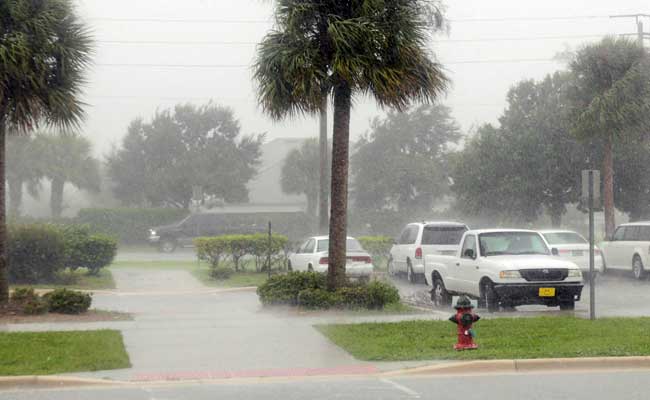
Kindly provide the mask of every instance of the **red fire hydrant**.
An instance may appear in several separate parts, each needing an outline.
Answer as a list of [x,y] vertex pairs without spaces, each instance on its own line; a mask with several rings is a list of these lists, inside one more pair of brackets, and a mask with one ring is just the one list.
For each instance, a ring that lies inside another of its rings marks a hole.
[[478,345],[473,340],[475,334],[472,328],[473,323],[479,320],[480,316],[472,312],[473,306],[469,298],[465,296],[461,296],[458,300],[454,308],[458,311],[448,319],[457,325],[458,333],[458,342],[454,346],[454,350],[466,350],[477,349]]

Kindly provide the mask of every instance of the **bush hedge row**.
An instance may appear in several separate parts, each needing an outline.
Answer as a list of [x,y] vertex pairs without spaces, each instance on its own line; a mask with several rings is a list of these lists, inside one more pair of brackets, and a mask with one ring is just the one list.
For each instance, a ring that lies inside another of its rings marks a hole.
[[11,283],[30,284],[54,282],[58,272],[66,268],[74,270],[80,268],[86,268],[90,274],[97,274],[99,270],[112,262],[117,252],[117,242],[113,238],[103,235],[91,234],[89,228],[84,226],[55,225],[45,224],[31,224],[29,225],[11,225],[8,229],[7,254],[9,269],[9,279]]
[[389,283],[375,280],[368,283],[349,283],[333,292],[326,289],[326,275],[319,272],[302,272],[290,272],[286,274],[273,276],[257,288],[257,293],[263,305],[282,305],[299,306],[311,309],[345,308],[356,309],[381,309],[388,304],[400,302],[399,291]]
[[80,314],[85,312],[90,308],[92,301],[92,295],[78,291],[63,289],[58,289],[41,296],[36,293],[33,288],[18,288],[13,291],[11,298],[12,302],[21,305],[24,313],[29,315],[42,314],[48,312],[66,314]]
[[272,234],[270,242],[267,234],[261,234],[239,235],[226,235],[211,237],[202,237],[194,239],[194,243],[198,258],[209,262],[211,266],[213,276],[220,268],[222,261],[229,259],[233,262],[235,271],[242,269],[241,260],[248,255],[254,258],[257,271],[262,270],[268,255],[271,255],[271,260],[272,264],[276,263],[282,258],[284,258],[284,250],[289,242],[287,237],[282,235]]
[[362,236],[357,238],[360,243],[365,250],[372,256],[373,261],[383,259],[387,259],[390,254],[390,249],[392,248],[394,240],[390,237],[386,236]]

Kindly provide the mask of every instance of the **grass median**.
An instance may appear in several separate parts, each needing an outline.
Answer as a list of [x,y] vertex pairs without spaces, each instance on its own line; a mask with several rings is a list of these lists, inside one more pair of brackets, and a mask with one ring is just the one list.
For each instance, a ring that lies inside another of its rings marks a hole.
[[559,358],[610,356],[629,356],[650,355],[650,341],[647,336],[650,331],[650,318],[608,318],[592,321],[567,316],[563,317],[499,318],[479,321],[474,327],[477,334],[476,341],[479,345],[479,350],[456,352],[452,347],[456,340],[456,326],[448,321],[408,321],[396,323],[375,323],[318,325],[317,329],[332,341],[358,359],[370,361],[443,360]]
[[0,376],[41,375],[75,372],[117,369],[130,367],[130,361],[124,346],[121,333],[113,330],[98,330],[94,331],[44,332],[22,332],[0,333]]

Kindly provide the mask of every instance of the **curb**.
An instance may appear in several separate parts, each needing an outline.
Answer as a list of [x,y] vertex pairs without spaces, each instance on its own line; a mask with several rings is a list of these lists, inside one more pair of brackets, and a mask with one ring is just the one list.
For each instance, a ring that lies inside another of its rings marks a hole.
[[27,387],[32,388],[36,387],[41,388],[88,386],[108,386],[129,384],[126,382],[116,381],[101,379],[84,378],[65,376],[50,375],[48,376],[18,376],[0,377],[0,390],[23,388]]
[[502,373],[517,373],[551,371],[594,370],[629,369],[650,369],[650,356],[634,356],[630,357],[606,357],[572,358],[529,359],[507,360],[482,360],[459,362],[452,362],[394,371],[385,372],[383,376],[418,375],[479,374]]
[[[206,287],[205,289],[197,290],[185,290],[171,291],[167,290],[157,291],[120,291],[113,289],[97,289],[99,290],[85,289],[75,290],[83,293],[96,294],[122,296],[138,296],[161,295],[177,295],[200,294],[215,294],[235,292],[241,292],[256,291],[258,286],[246,286],[244,287],[222,288],[212,288]],[[55,289],[37,289],[36,292],[41,295],[52,291]]]

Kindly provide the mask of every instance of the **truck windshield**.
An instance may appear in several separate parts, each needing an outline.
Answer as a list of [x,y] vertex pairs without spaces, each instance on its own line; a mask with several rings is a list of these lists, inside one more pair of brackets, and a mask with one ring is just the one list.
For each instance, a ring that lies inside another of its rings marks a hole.
[[436,226],[430,225],[424,227],[422,238],[422,245],[458,245],[464,232],[468,229],[463,226]]
[[539,234],[531,232],[492,232],[479,234],[480,255],[485,256],[510,255],[520,255],[541,254],[546,255],[550,254],[548,248],[543,241]]

